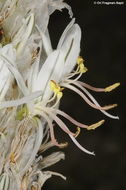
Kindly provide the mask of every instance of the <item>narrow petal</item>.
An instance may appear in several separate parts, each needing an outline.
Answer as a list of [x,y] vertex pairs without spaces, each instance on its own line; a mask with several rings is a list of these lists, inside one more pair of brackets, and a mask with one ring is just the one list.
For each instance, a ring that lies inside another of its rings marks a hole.
[[32,31],[32,30],[34,23],[34,15],[33,13],[28,16],[27,17],[23,23],[21,27],[17,33],[12,40],[12,42],[14,46],[17,50],[18,55],[20,52],[21,54],[21,52],[25,46],[26,43]]
[[38,46],[40,48],[39,53],[34,62],[31,66],[30,71],[27,78],[28,86],[28,90],[29,88],[30,92],[33,92],[34,91],[34,87],[35,87],[37,83],[37,79],[39,71],[40,63],[41,56],[42,46],[42,42],[41,40]]
[[78,57],[80,52],[80,46],[81,34],[81,30],[79,26],[80,25],[74,24],[69,30],[66,34],[65,39],[64,37],[64,42],[62,44],[61,51],[63,52],[64,56],[64,60],[65,62],[63,70],[63,76],[65,76],[69,74],[73,69],[74,68]]
[[71,28],[74,24],[75,22],[75,18],[73,19],[72,20],[68,25],[64,31],[58,43],[57,48],[58,49],[60,49],[62,46],[64,42],[67,35],[67,34]]
[[48,30],[45,32],[45,33],[40,30],[39,26],[36,26],[42,38],[42,43],[43,41],[42,45],[43,43],[43,47],[47,55],[48,56],[51,52],[52,54],[53,49],[52,48],[51,42]]
[[53,80],[57,82],[61,79],[62,74],[62,70],[61,68],[63,64],[63,56],[61,51],[57,50],[55,51],[49,55],[49,56],[42,67],[38,75],[38,77],[35,85],[33,89],[34,91],[38,90],[42,90],[43,94],[43,101],[47,101],[50,97],[52,94],[52,92],[50,88],[50,81]]
[[1,55],[1,57],[10,71],[14,76],[17,82],[20,89],[24,95],[28,95],[29,93],[28,89],[27,88],[21,75],[16,67],[17,66],[13,66],[15,65],[9,60],[9,58],[4,57],[6,56]]
[[12,107],[16,107],[23,104],[26,104],[34,100],[34,99],[39,97],[40,95],[41,97],[41,91],[36,91],[38,92],[35,92],[27,96],[20,99],[10,101],[0,102],[0,109]]
[[35,145],[29,159],[27,163],[23,169],[20,173],[21,176],[23,176],[27,170],[28,170],[35,158],[41,144],[43,137],[43,126],[41,121],[37,118],[36,117],[37,125],[37,133],[36,138]]

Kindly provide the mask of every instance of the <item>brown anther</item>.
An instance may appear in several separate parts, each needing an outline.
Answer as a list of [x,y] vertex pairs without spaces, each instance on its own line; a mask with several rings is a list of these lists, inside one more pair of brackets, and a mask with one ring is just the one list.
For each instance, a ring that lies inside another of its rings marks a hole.
[[33,51],[32,56],[32,60],[31,64],[33,64],[34,61],[38,55],[40,50],[40,47],[37,47],[37,49]]
[[17,83],[15,79],[14,80],[12,84],[12,88],[15,89],[17,87]]
[[31,190],[37,190],[37,189],[34,185],[33,187],[32,185]]
[[64,142],[66,143],[61,143],[58,145],[60,149],[61,148],[66,148],[68,146],[68,142]]
[[103,107],[107,110],[114,108],[118,106],[117,104],[114,104],[105,106]]

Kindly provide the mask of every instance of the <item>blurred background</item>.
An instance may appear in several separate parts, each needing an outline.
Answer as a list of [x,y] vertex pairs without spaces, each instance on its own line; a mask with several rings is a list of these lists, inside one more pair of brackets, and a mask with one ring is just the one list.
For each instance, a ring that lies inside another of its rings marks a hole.
[[[96,156],[92,156],[82,152],[73,144],[64,132],[57,127],[56,135],[58,140],[61,142],[68,141],[70,146],[62,150],[66,155],[66,159],[47,169],[59,172],[63,174],[67,177],[67,182],[57,177],[53,177],[47,181],[42,190],[65,190],[70,189],[75,190],[126,190],[126,185],[125,181],[126,175],[126,132],[125,117],[126,119],[125,110],[126,104],[125,100],[126,96],[126,89],[125,85],[126,79],[126,9],[126,3],[123,5],[94,5],[93,1],[75,0],[65,1],[70,4],[77,22],[80,26],[82,30],[81,55],[85,60],[85,64],[88,69],[88,72],[84,74],[81,80],[97,87],[105,87],[117,82],[121,82],[121,86],[117,89],[109,93],[92,93],[101,105],[117,103],[118,107],[109,112],[119,116],[121,120],[115,120],[108,118],[99,111],[94,109],[89,106],[77,95],[68,90],[64,90],[64,96],[61,102],[60,108],[72,116],[79,121],[86,124],[92,124],[102,119],[106,120],[105,124],[93,131],[81,130],[81,134],[79,135],[78,140],[84,147],[91,151],[95,151]],[[70,20],[66,9],[62,13],[57,11],[51,16],[49,27],[53,46],[55,49],[62,32]],[[76,129],[72,124],[65,120],[64,120],[67,125],[74,130]],[[58,147],[51,150],[58,150]],[[49,154],[50,150],[46,153]]]

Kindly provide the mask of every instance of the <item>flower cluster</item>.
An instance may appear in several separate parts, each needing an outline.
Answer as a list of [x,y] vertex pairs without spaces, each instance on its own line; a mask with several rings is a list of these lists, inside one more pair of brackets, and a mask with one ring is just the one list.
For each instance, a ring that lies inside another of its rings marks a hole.
[[[53,175],[57,175],[65,179],[65,177],[58,173],[42,170],[64,158],[64,154],[61,152],[55,152],[46,157],[42,157],[42,153],[53,146],[64,147],[68,144],[66,143],[60,143],[56,140],[54,130],[55,127],[54,122],[68,135],[78,148],[89,154],[95,154],[81,146],[77,140],[81,128],[92,130],[104,123],[104,119],[91,125],[86,125],[77,121],[59,108],[60,101],[64,93],[64,89],[67,88],[75,92],[92,107],[99,110],[109,117],[115,119],[119,118],[110,114],[106,111],[116,106],[116,104],[101,107],[87,89],[99,92],[108,92],[120,85],[117,83],[106,88],[96,88],[78,80],[87,70],[84,64],[84,61],[80,54],[81,29],[73,18],[64,31],[55,50],[52,47],[48,29],[49,16],[57,9],[60,10],[67,7],[70,17],[72,18],[72,12],[70,6],[61,0],[30,0],[4,0],[0,2],[0,186],[1,190],[40,190],[46,180]],[[60,116],[64,117],[76,126],[77,128],[73,133],[61,119]]]

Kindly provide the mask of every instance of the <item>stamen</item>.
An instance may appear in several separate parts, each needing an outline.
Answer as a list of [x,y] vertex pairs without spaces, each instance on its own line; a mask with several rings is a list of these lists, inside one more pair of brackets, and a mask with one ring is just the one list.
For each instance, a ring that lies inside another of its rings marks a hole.
[[[75,82],[73,83],[72,81],[72,83],[81,89],[92,101],[95,105],[100,107],[99,103],[95,100],[95,98],[89,93],[90,92],[86,90],[88,89],[86,89],[82,86],[82,82],[78,81],[80,82]],[[109,117],[113,119],[119,119],[119,117],[118,116],[114,116],[103,110],[100,110],[102,113]],[[87,85],[87,84],[86,83],[86,85]],[[103,88],[103,90],[104,90],[104,89]]]
[[93,130],[102,125],[105,121],[106,120],[102,120],[98,122],[89,126],[87,129],[88,130]]
[[89,126],[87,125],[86,125],[77,121],[70,116],[66,113],[62,111],[57,109],[47,108],[48,109],[49,109],[57,114],[61,115],[62,116],[68,120],[75,125],[82,128],[86,128]]
[[84,73],[88,71],[88,70],[84,65],[84,61],[82,57],[80,55],[77,60],[78,68],[80,70],[77,70],[81,73]]
[[56,102],[54,104],[51,108],[55,108],[58,104],[60,101],[61,100],[57,98]]
[[66,77],[66,81],[68,82],[68,80],[78,74],[80,74],[72,81],[77,81],[82,75],[84,73],[88,71],[88,69],[84,66],[84,62],[83,58],[79,56],[77,60],[77,62],[78,66],[76,70],[71,73]]
[[50,86],[51,90],[55,93],[53,94],[56,94],[58,99],[62,99],[61,98],[63,95],[62,90],[65,88],[61,88],[55,81],[51,80],[50,82]]
[[[77,141],[74,136],[76,135],[74,134],[72,134],[67,132],[67,133],[75,144],[76,144],[76,146],[84,152],[88,153],[89,154],[94,155],[94,152],[91,152],[82,147]],[[52,118],[56,123],[57,121],[57,123],[61,128],[60,122],[65,125],[63,125],[63,130],[65,131],[69,131],[69,130],[65,124],[58,118],[60,120],[56,120],[55,117],[58,117],[54,115],[50,112],[47,113],[51,116],[49,117],[53,117]],[[50,125],[51,129],[53,127],[52,124],[51,122],[50,124],[50,121],[48,117],[49,116],[46,116],[46,120],[48,120],[47,123],[49,120],[49,124],[48,122],[49,126],[51,123],[51,127]],[[53,141],[56,143],[58,142]],[[55,140],[55,139],[56,138],[52,139]],[[54,133],[53,134],[54,136]],[[59,147],[59,144],[58,145]]]
[[49,99],[47,103],[49,103],[53,101],[56,97],[56,94],[52,94],[54,95]]
[[68,142],[66,142],[58,144],[60,145],[59,148],[66,148],[68,146]]
[[54,134],[54,130],[52,122],[47,115],[48,114],[46,114],[43,112],[42,112],[39,114],[43,117],[44,117],[48,124],[50,129],[50,134],[52,142],[55,146],[57,146],[61,148],[65,148],[64,147],[68,145],[65,143],[61,143],[59,144],[56,139]]
[[[81,86],[89,89],[90,90],[97,92],[104,92],[106,90],[103,88],[97,88],[90,85],[86,83],[79,81],[78,80],[76,84],[80,84]],[[72,82],[72,81],[71,80],[71,82]]]
[[44,111],[48,112],[47,113],[48,115],[49,113],[49,115],[58,125],[65,133],[70,134],[73,136],[75,136],[75,133],[71,132],[67,127],[63,121],[54,114],[51,112],[48,111],[50,110],[46,111],[46,107]]
[[102,107],[96,105],[91,102],[80,90],[73,86],[68,84],[63,83],[62,86],[67,88],[70,89],[75,92],[82,97],[82,100],[83,98],[86,102],[88,104],[92,107],[99,110],[108,110],[118,105],[116,104],[110,105]]
[[114,104],[110,105],[104,106],[105,110],[108,110],[114,108],[118,106],[117,104]]
[[110,86],[105,88],[105,92],[109,92],[113,90],[119,86],[120,85],[119,81],[118,83],[116,83]]

